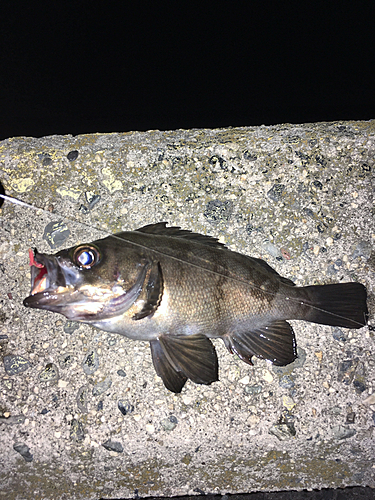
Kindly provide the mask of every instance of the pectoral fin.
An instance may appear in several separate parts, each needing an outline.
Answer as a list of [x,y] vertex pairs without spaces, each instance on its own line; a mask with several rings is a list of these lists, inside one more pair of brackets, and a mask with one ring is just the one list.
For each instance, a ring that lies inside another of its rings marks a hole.
[[171,391],[176,393],[180,393],[187,379],[187,377],[180,372],[175,369],[170,362],[167,357],[163,349],[158,340],[151,340],[150,343],[152,358],[155,370],[158,376],[161,377],[167,389]]
[[210,340],[203,336],[195,335],[193,336],[182,336],[178,337],[174,336],[161,336],[157,339],[150,342],[154,366],[157,373],[163,380],[166,387],[173,392],[181,392],[183,386],[188,377],[195,383],[208,385],[218,380],[218,362],[215,349]]
[[249,332],[237,334],[228,335],[224,337],[225,344],[229,352],[236,354],[244,361],[249,364],[252,364],[250,357],[255,356],[272,361],[276,365],[281,366],[286,365],[294,361],[297,356],[295,336],[292,328],[289,323],[283,320],[279,320]]

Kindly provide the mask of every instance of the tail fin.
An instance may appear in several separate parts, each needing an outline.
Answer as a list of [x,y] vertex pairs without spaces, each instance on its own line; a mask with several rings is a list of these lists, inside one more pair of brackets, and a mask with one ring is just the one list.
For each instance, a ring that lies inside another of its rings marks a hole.
[[366,325],[368,317],[368,312],[366,300],[368,295],[366,289],[363,284],[352,282],[344,283],[303,287],[306,299],[305,303],[310,305],[309,311],[304,318],[300,318],[312,322],[334,326],[338,326],[355,329],[360,328]]

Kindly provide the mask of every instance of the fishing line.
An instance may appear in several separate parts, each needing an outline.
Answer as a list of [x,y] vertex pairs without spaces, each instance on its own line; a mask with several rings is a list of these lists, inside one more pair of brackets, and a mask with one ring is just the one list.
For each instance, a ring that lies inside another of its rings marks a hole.
[[[91,230],[93,229],[107,234],[111,237],[121,241],[125,241],[134,246],[159,254],[195,268],[202,270],[202,269],[212,274],[229,279],[236,282],[241,283],[270,296],[276,296],[276,293],[265,291],[260,287],[239,278],[228,276],[224,274],[184,260],[159,250],[152,249],[142,244],[127,240],[126,238],[120,237],[115,234],[111,234],[108,230],[89,224],[67,216],[59,215],[59,216],[68,221],[74,223],[78,223]],[[351,321],[359,325],[365,326],[356,321],[334,313],[304,302],[299,299],[288,296],[287,300],[294,301],[317,311],[325,313],[337,318]],[[37,211],[41,211],[52,215],[48,210],[31,205],[14,197],[5,195],[0,193],[0,197],[13,204],[17,205]]]

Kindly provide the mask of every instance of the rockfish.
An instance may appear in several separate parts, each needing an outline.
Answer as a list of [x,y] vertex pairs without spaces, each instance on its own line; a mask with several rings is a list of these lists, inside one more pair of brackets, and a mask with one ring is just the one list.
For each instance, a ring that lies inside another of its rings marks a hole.
[[349,328],[361,328],[367,323],[366,287],[356,282],[298,287],[290,280],[281,276],[264,261],[231,251],[214,238],[168,226],[164,222],[145,226],[132,232],[124,232],[49,255],[30,250],[31,280],[31,295],[24,300],[24,306],[57,312],[72,320],[87,323],[107,332],[116,333],[135,340],[149,341],[155,370],[169,390],[177,393],[181,391],[187,379],[199,384],[210,384],[218,379],[218,360],[211,338],[221,338],[229,351],[250,365],[252,356],[270,360],[277,365],[285,365],[294,361],[297,355],[295,335],[287,319],[293,319]]

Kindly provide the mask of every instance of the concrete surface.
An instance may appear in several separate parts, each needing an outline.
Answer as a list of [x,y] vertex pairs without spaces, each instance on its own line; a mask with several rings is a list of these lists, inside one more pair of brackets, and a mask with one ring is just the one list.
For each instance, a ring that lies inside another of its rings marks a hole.
[[[372,210],[375,143],[375,121],[200,130],[24,138],[13,138],[0,142],[0,178],[7,193],[37,207],[38,211],[5,203],[0,211],[1,364],[0,371],[0,499],[83,499],[237,493],[330,488],[353,486],[375,486],[375,390],[374,299],[374,231]],[[368,286],[371,326],[352,331],[293,321],[300,357],[286,368],[275,368],[266,361],[256,360],[253,369],[229,354],[220,341],[215,342],[219,357],[220,381],[207,387],[188,382],[179,396],[168,392],[153,370],[148,343],[136,342],[66,321],[61,315],[23,308],[22,301],[29,293],[28,247],[48,253],[118,231],[164,220],[174,225],[215,236],[235,250],[264,259],[280,273],[300,285],[357,280]]]
[[[308,491],[294,491],[264,492],[257,492],[246,494],[222,495],[205,495],[204,500],[373,500],[375,497],[375,490],[369,487],[348,487],[346,488],[328,489]],[[196,500],[196,496],[186,496],[184,497],[172,497],[176,500]],[[161,497],[148,497],[152,500]]]

